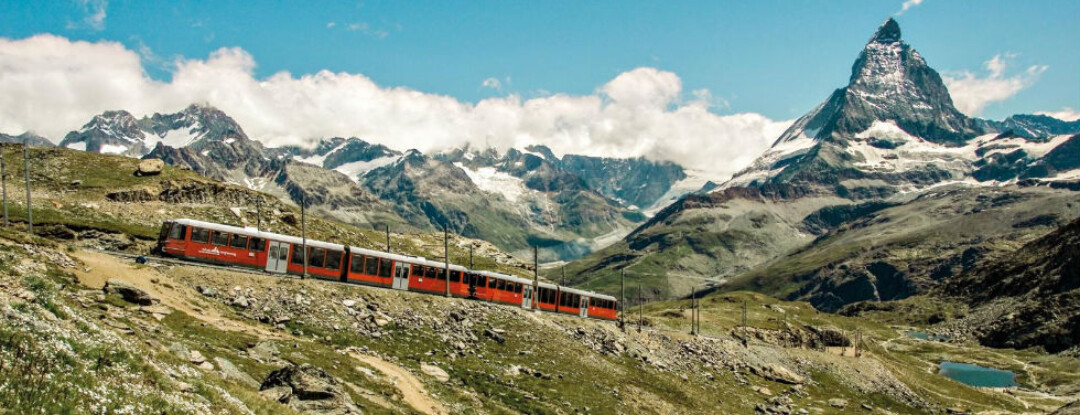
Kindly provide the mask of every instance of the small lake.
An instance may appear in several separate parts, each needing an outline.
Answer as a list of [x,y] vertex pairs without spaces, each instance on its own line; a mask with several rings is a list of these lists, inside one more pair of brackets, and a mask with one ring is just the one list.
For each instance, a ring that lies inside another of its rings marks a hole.
[[972,386],[979,387],[991,387],[998,388],[1019,386],[1015,380],[1016,375],[1010,371],[984,367],[970,364],[945,361],[939,364],[940,374],[962,383]]
[[929,341],[947,341],[948,337],[944,335],[923,332],[913,331],[908,331],[903,333],[909,337],[922,340]]

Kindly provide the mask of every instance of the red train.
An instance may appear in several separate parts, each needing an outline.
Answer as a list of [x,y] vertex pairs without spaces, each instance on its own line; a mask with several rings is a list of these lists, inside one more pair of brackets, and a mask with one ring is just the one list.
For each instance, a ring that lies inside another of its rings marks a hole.
[[[616,298],[606,295],[540,282],[538,288],[531,280],[489,271],[472,270],[458,265],[428,260],[424,258],[399,255],[307,239],[308,275],[318,278],[402,290],[446,294],[448,288],[452,296],[532,308],[534,300],[540,310],[608,320],[616,320]],[[297,237],[189,219],[177,219],[163,222],[156,249],[159,254],[200,262],[262,269],[270,273],[302,275],[304,271],[304,241]],[[449,267],[449,285],[446,279]]]

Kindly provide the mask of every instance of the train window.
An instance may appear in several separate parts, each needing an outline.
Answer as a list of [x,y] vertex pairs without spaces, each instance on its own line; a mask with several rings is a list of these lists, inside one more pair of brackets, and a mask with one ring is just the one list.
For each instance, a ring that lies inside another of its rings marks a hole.
[[488,288],[492,288],[492,289],[496,288],[498,280],[499,282],[500,280],[496,278],[490,278],[488,281]]
[[419,277],[423,277],[424,273],[423,269],[424,267],[420,265],[414,265],[411,269],[412,275],[415,276]]
[[378,258],[367,256],[366,261],[365,274],[372,276],[378,276]]
[[226,246],[229,238],[229,234],[224,232],[216,231],[212,234],[211,243],[215,245]]
[[291,263],[298,265],[304,265],[304,256],[303,251],[299,245],[293,244],[292,252],[293,252]]
[[353,254],[350,267],[351,272],[356,273],[363,273],[363,269],[364,265],[363,260],[364,260],[364,256],[357,254]]
[[323,267],[324,263],[325,249],[321,248],[309,247],[310,257],[309,262],[309,266],[314,267]]
[[167,238],[171,239],[182,240],[186,237],[185,236],[187,226],[180,224],[176,224],[174,223],[171,228]]
[[504,280],[499,280],[496,288],[499,290],[506,290],[506,281]]
[[339,251],[329,250],[326,254],[325,264],[324,267],[330,269],[341,269],[341,264],[342,252]]
[[231,238],[229,246],[233,248],[245,249],[247,247],[248,237],[244,235],[233,235],[233,237]]
[[210,235],[210,231],[206,229],[200,228],[193,228],[191,238],[191,242],[205,243],[209,242]]
[[250,240],[249,249],[254,252],[261,252],[265,250],[266,246],[266,242],[265,239],[252,237]]
[[425,277],[428,278],[433,279],[437,279],[437,270],[433,267],[426,267],[425,272]]
[[522,293],[523,285],[524,284],[516,283],[514,285],[514,292],[519,294]]
[[381,263],[379,271],[379,277],[390,277],[391,271],[392,263],[390,259],[381,259]]
[[450,274],[450,281],[453,282],[461,282],[461,273],[458,271],[451,271]]

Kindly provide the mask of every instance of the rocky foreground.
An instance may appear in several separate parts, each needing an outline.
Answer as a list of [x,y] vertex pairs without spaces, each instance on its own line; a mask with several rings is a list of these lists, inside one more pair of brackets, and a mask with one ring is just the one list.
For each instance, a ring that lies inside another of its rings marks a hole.
[[[1004,392],[967,388],[931,372],[917,349],[929,346],[889,335],[893,330],[851,319],[817,315],[804,303],[753,304],[751,328],[735,328],[722,321],[738,312],[735,304],[715,298],[703,310],[705,336],[690,336],[678,325],[686,322],[682,303],[650,304],[641,334],[632,326],[624,334],[616,324],[535,313],[514,308],[425,295],[208,268],[154,263],[139,265],[125,259],[5,232],[0,244],[0,310],[6,318],[0,328],[0,406],[21,414],[25,408],[39,408],[44,413],[552,413],[935,413],[971,411],[985,413],[1047,413],[1068,401],[1027,387]],[[792,314],[781,324],[764,316],[778,309]],[[854,337],[850,330],[861,327],[865,337]],[[1035,364],[1032,373],[1048,366]]]

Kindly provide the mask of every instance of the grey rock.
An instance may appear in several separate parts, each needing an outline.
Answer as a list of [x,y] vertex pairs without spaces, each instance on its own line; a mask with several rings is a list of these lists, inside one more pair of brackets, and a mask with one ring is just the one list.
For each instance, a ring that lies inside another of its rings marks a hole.
[[261,395],[285,404],[298,411],[312,413],[333,415],[348,414],[357,414],[362,412],[354,404],[349,394],[343,390],[343,385],[336,379],[317,367],[305,364],[298,366],[292,365],[271,372],[259,387]]
[[126,282],[114,279],[109,279],[103,288],[104,294],[118,294],[126,301],[140,305],[149,306],[157,304],[160,300],[145,291]]

